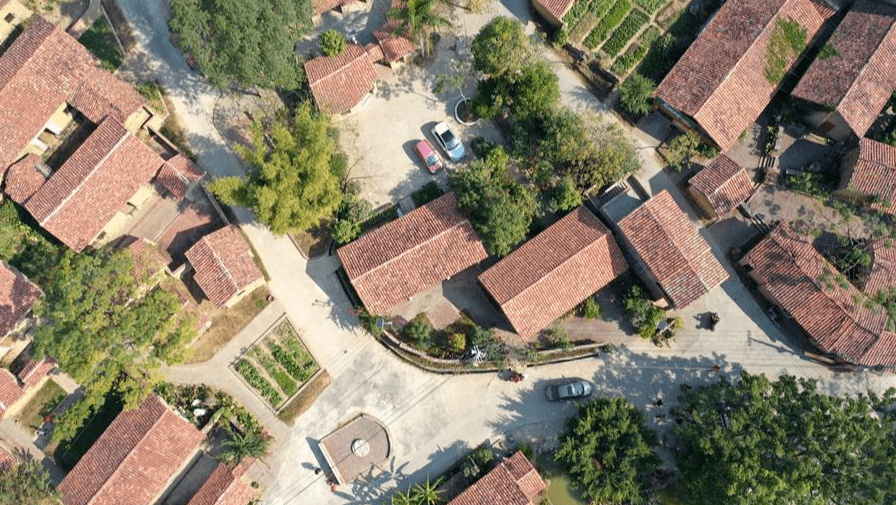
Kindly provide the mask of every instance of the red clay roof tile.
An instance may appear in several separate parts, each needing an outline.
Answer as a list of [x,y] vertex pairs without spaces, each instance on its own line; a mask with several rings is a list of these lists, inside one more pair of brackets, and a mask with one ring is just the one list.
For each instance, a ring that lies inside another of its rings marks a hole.
[[676,307],[684,308],[717,286],[729,276],[715,257],[709,245],[692,222],[666,190],[650,199],[621,220],[617,225]]
[[6,174],[4,192],[15,202],[22,205],[32,196],[36,193],[41,186],[46,182],[46,178],[42,172],[37,168],[39,163],[41,163],[41,158],[32,152],[28,154],[10,166]]
[[263,278],[263,274],[255,263],[251,249],[242,234],[236,226],[230,225],[205,236],[185,253],[187,259],[195,271],[194,279],[212,303],[221,308],[235,296],[254,283]]
[[228,469],[225,465],[220,464],[186,505],[247,505],[255,495],[254,489]]
[[150,505],[156,500],[174,476],[183,468],[202,442],[204,436],[193,425],[179,417],[151,394],[139,409],[121,412],[61,483],[58,487],[65,505],[106,505],[111,504]]
[[891,240],[877,240],[872,245],[872,255],[873,261],[872,266],[864,287],[865,294],[869,295],[873,295],[880,291],[896,287],[896,244]]
[[0,337],[6,336],[30,310],[38,298],[42,296],[41,290],[20,272],[4,262],[0,261]]
[[871,207],[896,216],[896,148],[867,138],[862,138],[859,143],[857,161],[846,184],[848,188],[870,196],[880,196],[885,202],[870,205]]
[[366,307],[374,313],[385,312],[417,293],[446,279],[485,259],[487,255],[470,222],[458,211],[454,195],[449,193],[381,227],[338,249],[337,254],[352,284]]
[[723,151],[727,151],[737,140],[740,134],[758,117],[778,88],[778,84],[770,84],[765,76],[766,54],[776,18],[792,19],[806,29],[809,41],[815,36],[830,11],[821,13],[810,0],[727,0],[720,9],[658,87],[655,95],[676,109],[693,118]]
[[52,359],[46,358],[39,361],[31,360],[21,369],[17,375],[18,379],[23,385],[23,389],[28,389],[36,386],[57,365],[56,361]]
[[689,180],[690,186],[705,196],[718,216],[725,216],[750,197],[754,186],[746,170],[726,155],[721,154]]
[[382,50],[385,62],[392,63],[401,59],[417,50],[417,46],[408,39],[399,29],[401,25],[400,20],[394,19],[388,21],[379,29],[372,32]]
[[498,303],[519,335],[524,339],[528,339],[589,296],[626,271],[628,267],[611,233],[586,207],[579,207],[527,242],[480,275],[479,279],[483,286]]
[[896,88],[896,6],[865,0],[860,0],[852,6],[827,43],[836,50],[836,55],[826,59],[816,58],[793,92],[793,96],[836,109],[859,138],[863,137]]
[[[0,446],[0,474],[1,474],[14,467],[18,464],[17,459],[4,449]],[[0,2],[0,6],[2,6],[2,2]]]
[[459,495],[448,503],[448,505],[532,505],[535,499],[547,486],[522,452],[518,452],[502,462]]
[[534,0],[544,7],[545,10],[558,20],[562,21],[564,16],[569,10],[575,2],[575,0]]
[[0,368],[0,419],[4,416],[9,407],[19,400],[24,394],[24,390],[20,385],[16,377],[6,368]]
[[353,44],[347,44],[344,52],[338,56],[322,56],[305,62],[304,66],[315,102],[320,109],[329,113],[338,114],[344,114],[360,103],[367,94],[374,88],[377,77],[377,72],[366,48]]

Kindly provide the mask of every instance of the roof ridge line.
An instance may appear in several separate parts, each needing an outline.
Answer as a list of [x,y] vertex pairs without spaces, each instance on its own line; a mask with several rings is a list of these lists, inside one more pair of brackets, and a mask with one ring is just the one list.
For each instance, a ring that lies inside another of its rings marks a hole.
[[125,461],[127,461],[133,454],[142,441],[146,439],[153,430],[160,422],[168,411],[168,407],[164,404],[159,402],[163,410],[161,414],[153,422],[149,429],[146,430],[136,443],[119,462],[114,470],[109,476],[98,488],[85,503],[85,505],[92,505],[97,496],[104,487],[112,478],[116,476],[121,469]]
[[229,269],[218,254],[216,250],[210,243],[207,239],[208,235],[202,238],[209,249],[216,261],[221,267],[231,284],[238,293],[239,287],[235,281]]
[[[858,74],[847,89],[843,96],[834,107],[835,110],[839,109],[850,93],[854,90],[857,83],[869,66],[871,59],[878,55],[878,51],[883,43],[891,34],[896,28],[896,17],[891,17],[891,21],[889,29],[884,34],[875,46],[875,49],[872,51],[871,56],[862,66]],[[889,4],[882,4],[891,7],[896,7]],[[825,45],[829,45],[830,38],[825,44]],[[852,8],[850,6],[850,12],[852,12]]]
[[[353,44],[348,47],[357,47],[362,51],[358,55],[346,61],[346,63],[337,68],[333,71],[328,73],[323,77],[315,82],[322,82],[329,79],[340,72],[347,68],[358,60],[363,57],[367,57],[369,53],[365,48],[366,47],[359,44]],[[327,58],[339,59],[341,55],[333,57],[331,56],[324,56]]]
[[[56,215],[86,183],[89,179],[93,177],[99,169],[108,159],[121,145],[128,137],[130,133],[124,126],[119,124],[124,131],[124,133],[115,144],[99,161],[71,192],[62,200],[46,218],[39,223],[42,227]],[[83,146],[83,142],[79,148],[71,155],[74,155]],[[72,158],[70,156],[66,163]],[[91,135],[97,131],[95,130]]]
[[[696,276],[701,285],[708,291],[709,290],[696,270],[691,267],[691,263],[684,254],[679,246],[669,233],[667,232],[666,227],[660,224],[660,220],[657,218],[659,214],[655,213],[652,208],[648,206],[647,210],[654,219],[664,237],[666,237],[673,246],[673,248],[678,255],[684,262],[686,269]],[[687,213],[677,202],[668,190],[663,190],[666,191],[673,204],[680,209],[687,219],[688,225],[694,228],[700,238],[699,231],[693,224],[690,217]],[[665,292],[665,288],[661,285],[661,289]],[[654,198],[653,196],[645,204]]]
[[469,221],[464,217],[460,216],[461,218],[458,222],[436,234],[424,241],[416,245],[410,249],[406,250],[356,277],[356,281],[358,281],[375,271],[379,270],[409,253],[410,251],[415,250],[441,237],[445,234],[453,230],[459,226],[460,226]]

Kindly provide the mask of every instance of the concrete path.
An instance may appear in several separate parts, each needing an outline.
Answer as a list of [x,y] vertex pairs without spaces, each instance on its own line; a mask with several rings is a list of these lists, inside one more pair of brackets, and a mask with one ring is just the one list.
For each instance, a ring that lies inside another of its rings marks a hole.
[[[681,383],[701,384],[735,375],[743,369],[772,376],[785,373],[820,379],[826,392],[841,394],[883,389],[895,382],[893,376],[882,377],[867,372],[839,376],[793,353],[739,282],[730,280],[709,294],[695,312],[711,307],[721,315],[723,323],[714,334],[687,327],[673,349],[658,349],[636,338],[615,353],[576,362],[530,369],[523,384],[504,383],[491,374],[450,377],[424,373],[398,360],[366,334],[360,331],[333,273],[335,266],[331,259],[305,261],[287,238],[275,237],[255,223],[245,211],[237,215],[271,275],[270,289],[298,329],[304,331],[306,344],[335,380],[291,429],[277,429],[277,444],[268,462],[264,504],[380,504],[395,486],[404,487],[443,472],[469,448],[487,439],[529,438],[539,446],[549,446],[575,405],[546,403],[542,390],[553,378],[578,376],[594,381],[600,394],[626,396],[637,406],[647,409],[652,424],[665,431],[665,417]],[[140,60],[168,91],[189,132],[188,139],[204,168],[215,175],[241,175],[242,166],[211,124],[216,93],[185,62],[168,40],[167,24],[168,12],[164,0],[133,0],[120,3],[135,33]],[[382,420],[388,429],[394,445],[394,459],[373,475],[333,492],[312,470],[323,462],[316,441],[362,411]],[[564,102],[574,106],[603,110],[603,106],[590,95],[575,73],[557,65]],[[528,6],[524,0],[504,0],[493,5],[490,14],[475,18],[460,15],[467,34],[474,34],[489,17],[500,14],[528,18]],[[672,186],[645,148],[645,172],[641,176],[652,192]],[[226,353],[218,366],[185,373],[184,380],[224,381]],[[255,412],[257,397],[245,392],[238,395]],[[662,408],[653,406],[657,398],[665,398]],[[724,323],[737,320],[737,326]]]

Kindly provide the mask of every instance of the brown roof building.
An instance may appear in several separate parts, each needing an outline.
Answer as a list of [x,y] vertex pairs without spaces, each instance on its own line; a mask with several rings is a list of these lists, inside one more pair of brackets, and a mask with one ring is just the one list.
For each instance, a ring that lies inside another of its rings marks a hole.
[[824,53],[815,59],[792,93],[793,96],[816,105],[815,111],[807,116],[809,123],[826,131],[828,135],[839,140],[845,140],[852,134],[859,138],[863,137],[887,102],[896,85],[896,6],[877,1],[859,0],[851,8],[828,41],[826,51],[834,50],[832,55],[825,57]]
[[255,490],[241,478],[248,466],[244,462],[232,470],[220,463],[202,486],[186,505],[246,505],[255,497]]
[[545,489],[546,485],[536,470],[522,452],[518,452],[502,462],[459,495],[448,503],[448,505],[534,505],[536,497]]
[[626,271],[628,267],[610,231],[586,207],[579,207],[542,232],[480,275],[479,279],[483,287],[500,306],[518,334],[524,339],[532,338],[542,329]]
[[[389,20],[380,28],[372,32],[383,53],[383,62],[391,64],[400,61],[417,50],[417,46],[406,37],[401,31],[401,21],[397,19]],[[397,2],[393,2],[394,8]]]
[[754,185],[745,169],[739,165],[725,154],[721,154],[689,180],[689,192],[704,213],[711,218],[725,217],[741,203],[745,201],[751,196]]
[[252,251],[239,229],[234,225],[230,225],[205,236],[185,253],[186,257],[195,272],[194,279],[208,299],[217,307],[230,306],[242,297],[264,283],[264,275],[256,264]]
[[750,275],[757,281],[763,294],[787,312],[803,329],[820,350],[850,363],[871,366],[896,364],[896,338],[885,329],[888,314],[880,307],[869,308],[860,303],[861,295],[851,284],[838,282],[839,272],[812,245],[810,239],[793,231],[785,223],[780,223],[740,261],[749,268]]
[[862,137],[857,148],[844,157],[841,173],[840,193],[854,198],[867,204],[872,208],[896,216],[896,147]]
[[[809,0],[727,0],[657,88],[655,95],[660,108],[682,125],[691,128],[696,127],[725,152],[738,140],[740,135],[764,110],[779,87],[779,82],[771,83],[766,76],[766,68],[772,34],[779,24],[776,20],[793,20],[806,30],[808,41],[812,40],[833,10]],[[785,71],[792,69],[797,58],[790,57]]]
[[97,59],[82,45],[61,29],[39,16],[34,16],[26,28],[0,57],[0,170],[4,170],[20,157],[26,147],[45,129],[56,129],[49,122],[66,103],[80,111],[93,122],[98,122],[108,114],[121,123],[126,123],[133,114],[143,108],[145,101],[132,87],[101,68]]
[[140,187],[150,182],[162,164],[161,158],[145,144],[114,119],[106,118],[74,152],[35,192],[20,202],[41,226],[75,251],[81,251],[93,242],[117,212],[123,208]]
[[383,313],[416,294],[448,278],[485,259],[488,255],[469,221],[458,211],[454,195],[449,193],[401,217],[374,230],[351,243],[338,249],[337,254],[353,286],[367,309],[375,313]]
[[30,311],[34,304],[42,295],[41,290],[16,269],[0,260],[0,338],[5,336],[16,328],[18,324]]
[[618,225],[625,243],[645,268],[649,282],[657,285],[665,297],[676,307],[684,308],[717,286],[728,277],[727,272],[715,257],[709,245],[686,214],[678,205],[668,191],[663,191],[647,201],[619,221]]
[[8,410],[22,398],[24,394],[24,390],[19,383],[16,377],[6,368],[0,368],[0,418],[3,418]]
[[4,448],[0,447],[0,474],[1,474],[15,467],[18,463],[17,459]]
[[864,290],[865,294],[871,296],[882,290],[890,290],[896,287],[896,244],[891,240],[880,240],[874,242],[872,246],[872,261],[871,270],[865,283]]
[[121,412],[58,487],[64,505],[107,505],[112,504],[151,505],[184,468],[198,450],[204,436],[192,424],[179,417],[155,396],[150,395],[139,409]]
[[176,199],[184,199],[191,186],[200,180],[204,177],[204,172],[189,159],[180,153],[175,156],[164,161],[156,177],[156,181],[173,195]]
[[371,51],[366,47],[353,44],[347,44],[344,52],[338,56],[322,56],[305,62],[304,66],[312,94],[319,109],[332,114],[346,114],[359,105],[368,94],[376,88],[377,72],[373,62],[383,58],[383,53],[377,45],[373,45],[378,51]]
[[563,18],[573,5],[576,0],[533,0],[532,5],[535,10],[552,25],[556,27],[560,27],[564,25]]

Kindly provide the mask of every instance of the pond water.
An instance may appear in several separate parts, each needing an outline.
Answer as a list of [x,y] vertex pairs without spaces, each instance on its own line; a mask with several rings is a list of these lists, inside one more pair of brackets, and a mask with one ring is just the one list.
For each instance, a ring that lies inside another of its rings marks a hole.
[[540,462],[544,477],[550,480],[550,484],[545,493],[552,505],[589,505],[588,501],[580,497],[571,482],[569,476],[564,473],[553,461],[543,458]]

